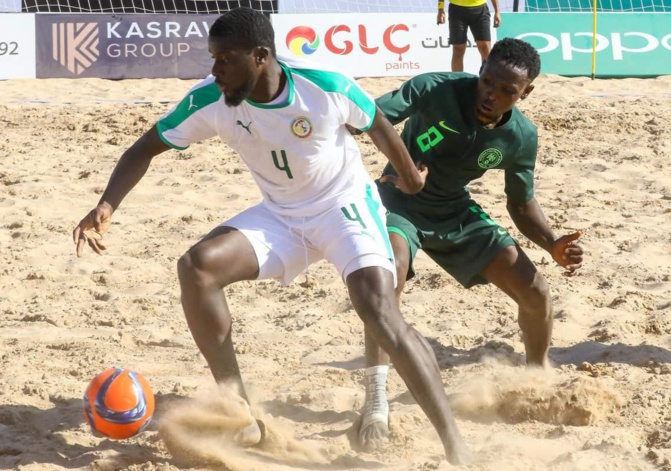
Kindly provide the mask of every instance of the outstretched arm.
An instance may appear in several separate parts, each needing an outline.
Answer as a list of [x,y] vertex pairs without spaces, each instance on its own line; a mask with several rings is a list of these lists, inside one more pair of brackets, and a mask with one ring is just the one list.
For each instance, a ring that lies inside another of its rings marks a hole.
[[516,202],[508,199],[507,209],[514,223],[523,235],[550,253],[556,262],[567,270],[566,275],[573,275],[582,266],[583,252],[577,241],[581,234],[577,232],[557,238],[548,223],[538,203],[533,197],[526,202]]
[[101,242],[102,236],[109,226],[112,214],[118,207],[127,194],[132,190],[145,174],[153,157],[171,148],[161,140],[155,126],[154,126],[136,141],[121,157],[112,173],[106,188],[96,207],[87,214],[79,223],[73,232],[73,240],[77,247],[77,255],[81,257],[85,245],[88,244],[96,253],[101,254],[105,247]]
[[113,212],[117,209],[119,205],[128,193],[132,190],[145,174],[153,158],[163,152],[171,148],[161,140],[155,126],[154,126],[137,140],[122,156],[118,162],[110,178],[107,186],[98,204],[105,203],[111,205]]
[[418,169],[409,154],[403,142],[397,132],[389,121],[381,111],[377,108],[373,124],[367,132],[376,146],[389,160],[398,176],[394,175],[387,175],[382,177],[380,181],[385,182],[389,181],[405,193],[410,194],[418,193],[424,186],[428,170],[423,166]]

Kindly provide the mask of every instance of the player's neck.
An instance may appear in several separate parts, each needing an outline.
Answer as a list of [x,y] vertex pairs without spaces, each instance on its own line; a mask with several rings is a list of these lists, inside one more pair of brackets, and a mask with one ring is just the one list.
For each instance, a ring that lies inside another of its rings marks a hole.
[[276,59],[272,59],[268,64],[266,68],[259,77],[256,86],[249,99],[257,103],[267,103],[272,101],[281,94],[286,84],[286,75]]
[[491,120],[483,121],[483,119],[476,115],[478,122],[484,127],[488,129],[493,129],[497,127],[501,126],[508,122],[512,114],[512,111],[508,111],[497,118]]

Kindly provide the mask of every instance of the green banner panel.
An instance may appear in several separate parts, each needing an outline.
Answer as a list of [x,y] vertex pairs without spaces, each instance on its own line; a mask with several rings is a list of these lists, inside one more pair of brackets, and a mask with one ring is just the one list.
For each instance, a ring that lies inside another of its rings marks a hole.
[[[596,51],[596,76],[601,77],[644,77],[664,75],[671,75],[671,13],[598,13],[597,18]],[[587,13],[504,13],[497,38],[512,37],[523,39],[537,48],[541,55],[543,73],[571,76],[590,76],[592,69],[593,14]]]

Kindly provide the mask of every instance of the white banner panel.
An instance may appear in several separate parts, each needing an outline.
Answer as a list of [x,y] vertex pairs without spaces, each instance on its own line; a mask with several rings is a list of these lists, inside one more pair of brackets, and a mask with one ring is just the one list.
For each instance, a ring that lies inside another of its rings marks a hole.
[[22,3],[21,0],[0,0],[0,13],[11,12],[21,12]]
[[[425,12],[437,13],[437,0],[379,0],[372,2],[362,2],[354,0],[278,0],[278,13],[282,14],[301,13],[365,13],[414,12],[418,13]],[[514,0],[497,0],[501,12],[513,12]],[[519,0],[518,7],[520,12],[524,11],[525,0]],[[494,9],[490,0],[488,0],[489,9],[493,16]],[[2,4],[2,0],[0,0],[0,9]]]
[[23,78],[36,78],[35,14],[10,13],[8,14],[0,14],[0,79]]
[[[452,52],[449,43],[449,32],[447,24],[437,26],[435,13],[414,13],[410,14],[382,13],[378,14],[279,14],[271,16],[275,34],[275,40],[278,54],[290,57],[299,57],[333,65],[355,77],[412,76],[428,72],[449,71]],[[471,33],[464,61],[464,71],[477,74],[481,64],[481,59]],[[492,43],[496,42],[496,30],[492,27]]]

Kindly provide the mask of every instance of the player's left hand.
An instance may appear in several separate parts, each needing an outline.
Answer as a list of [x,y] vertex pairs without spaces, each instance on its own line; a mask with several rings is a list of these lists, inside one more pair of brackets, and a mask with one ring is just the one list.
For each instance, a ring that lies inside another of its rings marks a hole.
[[392,174],[384,175],[380,178],[380,182],[384,183],[389,182],[404,193],[409,194],[415,194],[419,192],[424,186],[428,173],[428,168],[424,165],[418,162],[417,165],[417,169],[419,173],[422,185],[419,189],[412,187],[400,177]]
[[566,269],[565,276],[571,276],[575,275],[577,270],[582,266],[583,256],[583,249],[577,244],[581,234],[580,230],[575,232],[558,238],[553,244],[551,252],[553,259],[561,266]]

